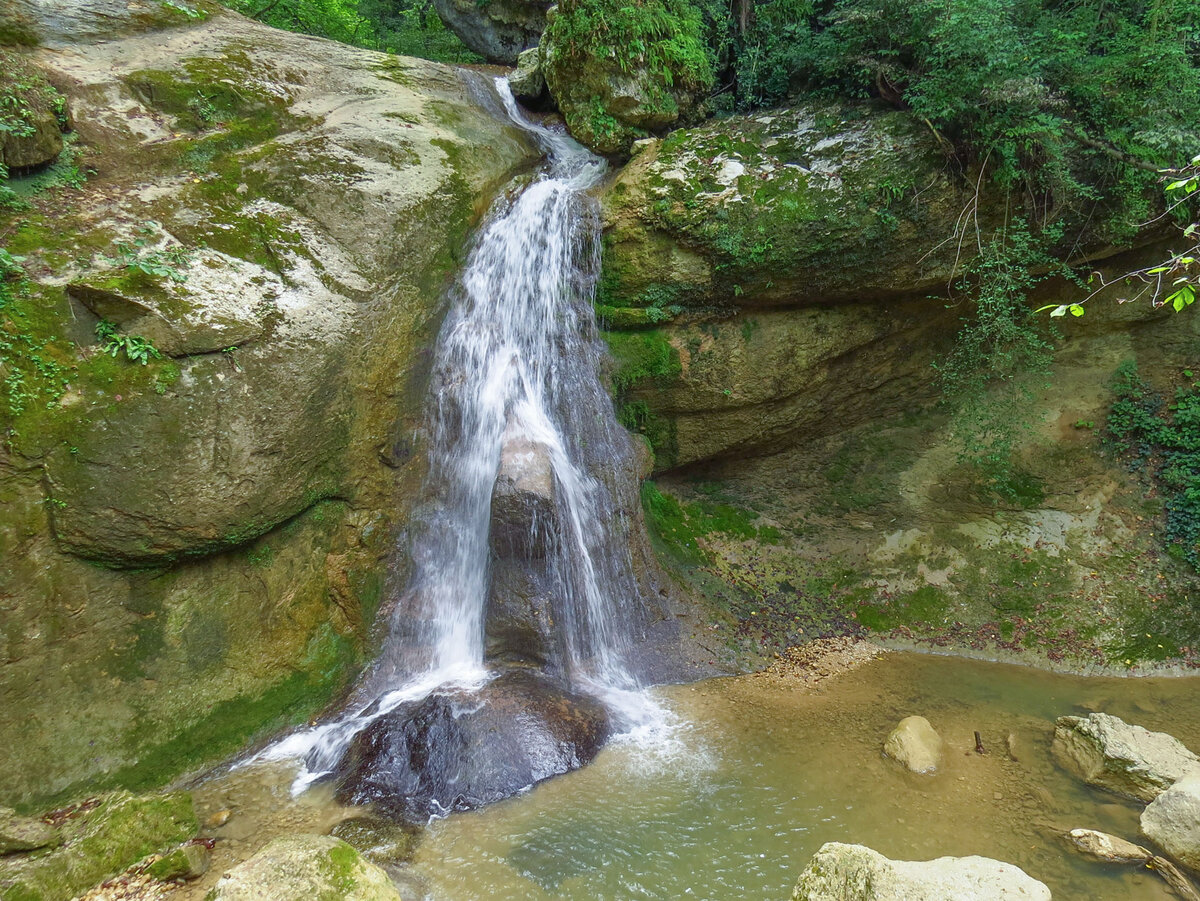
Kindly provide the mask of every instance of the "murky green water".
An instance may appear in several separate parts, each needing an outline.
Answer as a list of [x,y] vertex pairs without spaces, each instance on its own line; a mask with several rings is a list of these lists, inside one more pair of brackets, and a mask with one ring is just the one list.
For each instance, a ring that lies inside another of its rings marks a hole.
[[[1171,897],[1153,873],[1089,863],[1069,852],[1058,834],[1081,825],[1136,839],[1139,806],[1087,788],[1055,767],[1049,751],[1055,717],[1101,709],[1152,729],[1169,731],[1193,748],[1200,748],[1200,710],[1195,679],[1132,680],[1059,676],[1025,668],[913,654],[890,654],[805,694],[794,685],[757,677],[718,680],[661,690],[684,722],[675,744],[649,756],[632,746],[610,746],[592,766],[486,810],[451,817],[432,826],[410,869],[434,899],[787,899],[799,871],[824,841],[863,842],[890,857],[908,859],[978,854],[1013,862],[1050,886],[1056,899],[1165,899]],[[901,717],[916,713],[926,715],[947,741],[947,765],[937,777],[920,777],[904,772],[879,754],[884,737]],[[981,731],[988,755],[974,754],[974,730]]]

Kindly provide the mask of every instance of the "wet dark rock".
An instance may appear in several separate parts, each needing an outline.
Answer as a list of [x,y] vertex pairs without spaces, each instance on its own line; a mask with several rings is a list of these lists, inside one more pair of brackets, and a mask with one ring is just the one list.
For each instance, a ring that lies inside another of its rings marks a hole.
[[434,0],[434,6],[446,26],[457,35],[468,48],[496,63],[515,64],[521,51],[537,45],[546,23],[546,11],[551,5],[550,0],[494,0],[482,4],[474,0]]
[[516,69],[509,77],[509,87],[513,94],[523,105],[537,109],[552,105],[549,100],[546,82],[541,67],[540,48],[531,48],[520,53],[516,63]]
[[563,658],[563,629],[555,629],[554,564],[559,538],[553,465],[548,447],[524,437],[510,437],[504,442],[491,504],[490,540],[492,553],[492,577],[485,617],[485,653],[488,660],[503,663],[518,663],[554,670]]
[[523,664],[550,671],[557,671],[565,658],[564,631],[555,627],[555,609],[554,584],[545,568],[527,568],[515,561],[498,559],[493,561],[488,601],[485,610],[485,658],[493,664]]
[[509,797],[538,782],[583,766],[592,760],[611,732],[606,710],[597,699],[570,691],[541,674],[513,669],[475,693],[444,691],[391,711],[357,736],[336,770],[337,798],[343,803],[375,803],[380,811],[404,821],[424,822],[432,815],[456,809],[471,809]]
[[491,528],[490,539],[493,551],[499,558],[537,559],[546,557],[557,534],[554,475],[549,449],[544,445],[523,437],[513,437],[506,440],[502,448],[500,462],[491,502]]

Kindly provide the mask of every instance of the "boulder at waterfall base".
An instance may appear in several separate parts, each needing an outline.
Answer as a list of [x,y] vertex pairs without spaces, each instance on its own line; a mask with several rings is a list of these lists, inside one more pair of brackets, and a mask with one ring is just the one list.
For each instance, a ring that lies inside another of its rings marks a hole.
[[477,807],[511,796],[543,780],[590,763],[611,732],[607,712],[599,700],[572,691],[533,671],[515,668],[475,692],[441,690],[420,701],[405,704],[380,717],[357,736],[336,768],[337,796],[342,803],[376,804],[381,811],[402,820],[424,824],[431,814]]
[[1183,776],[1200,770],[1200,759],[1173,737],[1165,733],[1149,731],[1105,713],[1093,713],[1086,717],[1067,716],[1057,719],[1053,748],[1056,760],[1089,784],[1142,801],[1151,801]]
[[928,861],[893,861],[865,846],[826,842],[812,859],[800,877],[792,896],[792,901],[952,901],[1050,901],[1050,889],[1014,865],[982,857],[944,857]]

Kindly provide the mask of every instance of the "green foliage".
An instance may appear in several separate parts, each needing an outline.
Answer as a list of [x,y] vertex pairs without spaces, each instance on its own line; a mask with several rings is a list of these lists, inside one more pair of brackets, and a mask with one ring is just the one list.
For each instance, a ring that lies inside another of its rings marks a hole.
[[1169,403],[1140,376],[1134,363],[1128,361],[1118,369],[1112,383],[1114,399],[1106,424],[1106,440],[1132,470],[1144,472],[1165,501],[1165,539],[1169,553],[1200,571],[1200,384],[1190,373],[1176,389],[1173,400]]
[[161,359],[161,354],[150,341],[139,336],[132,336],[119,333],[113,323],[102,318],[96,325],[95,333],[97,340],[104,351],[114,358],[123,353],[128,361],[145,365],[149,362],[150,358]]
[[[62,129],[67,129],[65,99],[30,62],[27,55],[11,49],[0,48],[0,145],[4,144],[6,138],[28,138],[36,133],[35,123],[40,116],[48,112],[54,115]],[[7,209],[21,209],[26,204],[10,183],[10,174],[0,155],[0,211]]]
[[69,369],[53,351],[50,341],[41,338],[29,321],[29,314],[23,303],[29,292],[29,284],[21,264],[22,260],[0,246],[0,394],[3,398],[3,412],[12,418],[20,417],[34,403],[50,409],[59,403],[68,383]]
[[707,90],[713,83],[710,61],[702,36],[702,22],[698,11],[684,0],[636,0],[628,3],[623,0],[562,0],[546,34],[569,66],[592,57],[611,60],[623,74],[642,70],[658,82],[647,87]]
[[224,0],[232,8],[275,27],[331,39],[370,49],[452,63],[483,62],[482,58],[468,50],[454,34],[445,27],[438,16],[429,12],[429,4],[421,0],[273,0]]
[[957,287],[972,303],[972,314],[964,317],[954,347],[945,359],[935,364],[945,398],[955,406],[952,428],[960,447],[959,460],[976,468],[987,492],[1009,502],[1025,503],[1038,500],[1038,490],[1014,468],[1014,452],[1021,437],[1030,425],[1028,411],[1033,408],[1034,390],[1049,376],[1053,347],[1038,330],[1037,322],[1026,301],[1030,291],[1044,277],[1031,274],[1038,269],[1055,271],[1038,241],[1019,220],[987,244]]
[[776,544],[780,539],[780,533],[774,526],[756,526],[757,514],[714,499],[705,499],[697,502],[681,503],[671,495],[665,494],[650,480],[642,485],[641,496],[644,510],[653,535],[659,540],[681,561],[697,565],[707,562],[709,558],[698,539],[706,535],[721,534],[735,539],[756,541],[767,544]]
[[152,227],[146,226],[139,230],[139,236],[131,242],[116,242],[114,256],[100,255],[100,261],[129,271],[156,278],[166,278],[174,282],[181,283],[187,280],[186,269],[190,266],[193,251],[181,246],[154,248],[149,245],[154,232]]
[[801,88],[849,98],[874,98],[908,110],[928,124],[963,169],[982,164],[1002,186],[1023,190],[1026,201],[1048,220],[1086,206],[1092,227],[1107,226],[1115,238],[1128,235],[1151,211],[1155,167],[1179,166],[1193,153],[1200,126],[1200,7],[1192,0],[911,0],[693,0],[704,14],[711,53],[726,106],[744,109],[777,102]]

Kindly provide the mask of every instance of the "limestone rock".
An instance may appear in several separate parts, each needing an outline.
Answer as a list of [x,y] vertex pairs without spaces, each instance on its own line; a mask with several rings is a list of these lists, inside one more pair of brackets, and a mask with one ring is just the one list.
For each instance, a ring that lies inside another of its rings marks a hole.
[[63,812],[61,830],[63,845],[47,853],[0,858],[0,897],[36,901],[65,901],[132,865],[153,852],[191,838],[197,833],[198,826],[190,795],[182,792],[141,796],[118,792],[87,801]]
[[[3,0],[4,19],[11,18],[20,25],[21,43],[77,43],[106,40],[159,28],[193,24],[185,8],[202,14],[212,13],[220,9],[213,0],[181,0],[172,6],[156,3],[131,3],[126,0]],[[0,30],[0,36],[6,36],[5,30]]]
[[[45,341],[70,374],[61,399],[48,408],[42,396],[14,421],[7,407],[0,416],[10,440],[0,452],[0,733],[5,739],[0,799],[24,804],[154,760],[158,780],[226,753],[264,723],[306,719],[344,685],[370,629],[399,526],[407,520],[424,465],[410,441],[424,410],[429,353],[444,311],[444,289],[470,231],[499,188],[540,154],[506,118],[488,77],[431,62],[407,59],[268,28],[204,0],[179,0],[207,14],[194,19],[163,3],[117,0],[21,0],[47,45],[28,53],[66,95],[81,147],[100,176],[38,217],[26,217],[5,237],[5,248],[27,260],[31,339]],[[143,366],[104,354],[95,335],[97,311],[178,355]],[[190,254],[186,267],[162,256],[175,248]],[[86,42],[84,49],[53,47],[58,40]],[[187,280],[160,274],[164,260]]]
[[432,813],[474,808],[503,799],[544,780],[582,766],[596,756],[610,732],[607,711],[597,699],[574,692],[535,672],[522,669],[506,673],[476,692],[440,691],[421,701],[403,705],[384,715],[358,735],[336,768],[337,796],[342,803],[375,803],[380,810],[401,820],[423,824]]
[[491,540],[493,549],[498,556],[524,559],[545,558],[557,531],[553,464],[549,448],[523,436],[513,434],[506,437],[502,447],[498,473],[491,500]]
[[1140,820],[1142,833],[1165,850],[1169,856],[1195,871],[1200,871],[1200,771],[1181,778],[1156,797],[1144,810]]
[[1152,732],[1105,713],[1093,713],[1085,717],[1067,716],[1057,719],[1053,750],[1059,763],[1089,784],[1144,801],[1150,801],[1189,772],[1200,770],[1200,759],[1173,737],[1165,733]]
[[52,826],[40,820],[17,815],[15,811],[0,806],[0,854],[33,850],[61,843],[61,836]]
[[442,20],[468,48],[482,55],[492,62],[510,65],[518,61],[521,52],[537,45],[546,23],[546,14],[553,0],[490,0],[484,4],[473,0],[434,0],[434,6]]
[[926,718],[919,716],[910,716],[903,719],[889,735],[884,744],[883,750],[886,755],[914,772],[927,774],[935,772],[940,765],[942,757],[943,742],[940,736],[933,728]]
[[959,858],[945,857],[923,862],[893,861],[864,846],[827,842],[815,855],[801,875],[792,896],[793,901],[948,901],[952,899],[970,899],[974,901],[1017,901],[1021,899],[1049,901],[1051,895],[1048,888],[1013,865],[977,856]]
[[383,870],[365,860],[348,844],[332,836],[296,835],[275,839],[259,852],[221,878],[208,896],[209,901],[310,901],[317,898],[332,901],[401,901],[402,897]]
[[520,53],[516,62],[516,69],[509,77],[509,86],[514,96],[527,106],[536,106],[540,104],[547,90],[546,82],[541,69],[540,48],[533,47]]
[[1119,837],[1089,829],[1078,828],[1070,831],[1067,835],[1068,841],[1081,853],[1098,861],[1122,864],[1144,864],[1153,857],[1153,852]]
[[11,132],[0,133],[0,161],[10,170],[34,169],[54,162],[62,152],[64,144],[62,132],[55,116],[47,111],[38,111],[29,116],[29,126],[33,131],[28,134],[15,134]]

